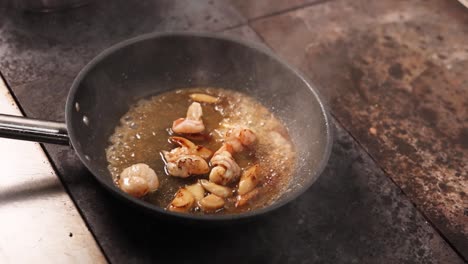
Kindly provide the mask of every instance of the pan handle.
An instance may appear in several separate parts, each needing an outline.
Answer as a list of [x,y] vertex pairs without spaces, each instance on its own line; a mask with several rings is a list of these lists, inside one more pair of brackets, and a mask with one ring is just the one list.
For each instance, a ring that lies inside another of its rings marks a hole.
[[66,145],[70,145],[69,137],[67,132],[67,128],[65,123],[56,122],[34,119],[18,116],[0,114],[0,137],[45,143],[59,144]]

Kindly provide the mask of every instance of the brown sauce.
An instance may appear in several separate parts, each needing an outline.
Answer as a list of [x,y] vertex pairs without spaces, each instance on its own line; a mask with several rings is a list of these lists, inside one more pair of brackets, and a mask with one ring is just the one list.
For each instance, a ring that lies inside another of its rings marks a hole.
[[[191,139],[194,143],[204,146],[216,151],[222,144],[222,136],[230,127],[241,126],[246,127],[254,131],[257,137],[257,141],[254,147],[234,155],[235,159],[241,168],[245,169],[255,164],[259,164],[261,173],[265,179],[260,186],[260,194],[249,203],[242,207],[235,208],[235,196],[227,199],[224,209],[219,210],[216,214],[230,214],[243,212],[269,205],[286,189],[295,165],[295,153],[286,128],[271,112],[253,98],[241,93],[223,89],[213,88],[192,88],[163,93],[140,101],[136,104],[121,118],[121,122],[109,139],[109,145],[106,151],[109,170],[116,183],[121,172],[126,168],[137,163],[144,163],[148,165],[158,174],[160,185],[158,190],[141,198],[148,202],[164,208],[171,202],[175,194],[180,187],[194,183],[199,179],[207,179],[209,175],[193,176],[184,179],[167,175],[164,168],[164,163],[160,153],[164,150],[168,151],[176,147],[167,140],[172,134],[170,129],[174,120],[185,116],[189,105],[193,102],[188,95],[195,93],[203,93],[215,96],[221,99],[217,104],[202,103],[203,113],[203,119],[208,136],[196,139]],[[191,213],[201,214],[200,210],[196,207]],[[229,187],[237,188],[235,184]]]

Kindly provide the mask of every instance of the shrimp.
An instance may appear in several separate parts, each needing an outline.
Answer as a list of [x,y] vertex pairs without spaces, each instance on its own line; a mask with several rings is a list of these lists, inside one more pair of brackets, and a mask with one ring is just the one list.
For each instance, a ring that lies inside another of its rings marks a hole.
[[139,163],[131,166],[123,170],[121,174],[118,182],[121,189],[132,196],[139,198],[145,195],[149,192],[152,192],[157,190],[159,186],[159,182],[158,177],[153,169],[152,169],[147,165],[143,163]]
[[172,126],[172,130],[176,133],[184,133],[193,134],[203,132],[205,128],[204,124],[201,118],[203,114],[202,108],[199,102],[195,102],[190,105],[188,109],[186,118],[180,118],[174,121]]
[[255,134],[249,129],[245,128],[234,128],[233,130],[226,133],[225,142],[219,150],[215,152],[210,162],[214,167],[210,173],[209,180],[213,182],[218,184],[225,185],[238,179],[240,175],[240,168],[232,156],[233,153],[242,151],[246,147],[251,146],[255,142],[256,138]]
[[[213,152],[209,149],[205,147],[197,145],[189,140],[182,137],[174,137],[169,137],[169,141],[180,146],[181,147],[177,149],[184,149],[185,154],[190,154],[199,156],[206,160],[207,160],[212,156]],[[182,150],[179,150],[175,152],[179,152]]]
[[181,137],[170,137],[169,141],[180,146],[170,151],[162,151],[164,157],[166,162],[166,169],[169,174],[173,176],[185,178],[191,175],[196,175],[205,174],[209,172],[209,167],[207,161],[212,155],[212,151],[206,147],[200,146],[195,144],[189,140]]
[[237,127],[232,130],[227,132],[225,138],[225,143],[226,143],[232,146],[232,147],[235,152],[239,152],[243,151],[244,148],[249,146],[253,144],[256,140],[256,136],[253,132],[253,131],[247,128],[245,128]]
[[181,155],[174,160],[166,163],[166,169],[169,174],[176,177],[186,178],[192,175],[199,175],[208,173],[210,170],[208,163],[204,159],[199,156],[193,155]]
[[211,160],[211,165],[215,167],[211,171],[209,176],[209,180],[217,184],[226,185],[238,179],[240,175],[241,169],[232,156],[232,154],[227,150],[221,150],[224,148],[229,149],[229,146],[224,146],[219,150],[223,151],[217,151]]

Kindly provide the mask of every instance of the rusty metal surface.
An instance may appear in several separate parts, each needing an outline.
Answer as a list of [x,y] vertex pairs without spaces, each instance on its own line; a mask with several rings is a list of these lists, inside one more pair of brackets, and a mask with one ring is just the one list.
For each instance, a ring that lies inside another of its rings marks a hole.
[[[63,187],[39,144],[6,139],[0,139],[0,166],[2,170],[0,181],[0,263],[9,263],[107,263],[99,248],[73,203]],[[0,76],[0,113],[15,115],[21,115],[21,113]]]
[[468,258],[468,77],[468,10],[455,1],[352,1],[338,0],[254,22],[252,26],[271,48],[304,71],[322,87],[322,93],[327,97],[334,115],[366,149],[397,184],[464,256]]

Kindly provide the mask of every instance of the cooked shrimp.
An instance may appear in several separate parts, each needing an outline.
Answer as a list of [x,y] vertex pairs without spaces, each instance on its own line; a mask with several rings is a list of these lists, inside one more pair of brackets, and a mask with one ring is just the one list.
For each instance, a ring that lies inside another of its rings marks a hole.
[[[209,178],[210,181],[215,182],[221,184],[223,183],[227,169],[225,167],[221,166],[216,166],[214,167],[213,167],[210,173]],[[227,183],[230,181],[226,180],[226,184]]]
[[187,150],[187,154],[190,154],[197,155],[207,160],[208,159],[212,156],[213,152],[209,149],[205,147],[197,145],[189,140],[182,137],[174,137],[169,137],[169,141],[180,146],[182,148],[186,148]]
[[151,169],[148,165],[141,163],[135,164],[123,170],[120,176],[119,182],[119,187],[125,192],[135,197],[141,197],[145,195],[149,192],[152,192],[157,190],[159,186],[159,181],[157,176],[153,169]]
[[225,142],[226,143],[232,146],[233,150],[236,152],[241,152],[244,148],[249,146],[253,144],[256,140],[256,136],[253,131],[247,128],[245,128],[237,127],[226,133]]
[[204,174],[209,172],[209,168],[208,164],[205,160],[210,158],[213,152],[207,148],[197,145],[192,142],[191,141],[181,137],[169,137],[171,142],[179,145],[180,147],[174,149],[169,152],[167,151],[162,151],[165,159],[166,165],[166,169],[169,174],[173,176],[185,178],[191,175],[195,175]]
[[229,151],[225,150],[221,151],[217,151],[211,160],[211,165],[215,167],[211,171],[209,176],[209,180],[213,182],[218,184],[225,185],[238,179],[239,178],[241,169],[234,159]]
[[[195,155],[180,155],[174,160],[166,163],[166,169],[169,174],[173,176],[178,177],[185,178],[191,175],[199,175],[208,173],[210,170],[208,163],[204,159],[199,156]],[[166,157],[168,152],[163,152]]]
[[224,143],[213,155],[213,157],[220,154],[225,151],[230,152],[228,153],[233,154],[235,153],[232,146],[230,144]]
[[172,126],[172,130],[176,133],[188,133],[190,134],[199,133],[205,130],[204,124],[201,118],[203,114],[202,108],[199,102],[195,102],[190,105],[188,109],[186,118],[180,118],[174,121]]
[[255,134],[249,129],[245,128],[235,128],[226,134],[225,142],[219,150],[215,152],[210,162],[214,167],[211,172],[209,177],[210,181],[218,184],[225,185],[238,179],[240,175],[240,168],[232,156],[233,153],[242,151],[246,147],[250,146],[255,142],[256,138]]

